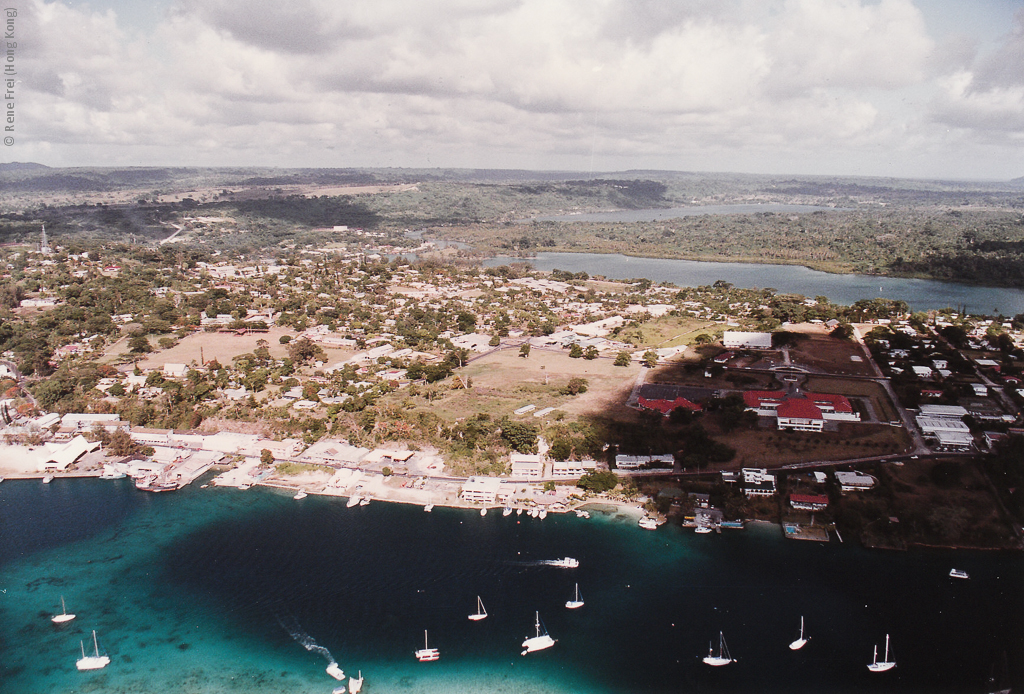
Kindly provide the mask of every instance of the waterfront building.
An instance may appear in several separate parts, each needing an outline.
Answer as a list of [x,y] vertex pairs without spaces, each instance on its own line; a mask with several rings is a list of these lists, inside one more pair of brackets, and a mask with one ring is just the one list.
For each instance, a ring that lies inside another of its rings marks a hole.
[[492,504],[496,503],[501,482],[500,478],[492,477],[469,477],[463,485],[461,495],[464,500],[468,502],[488,504]]
[[790,504],[792,508],[800,510],[820,511],[827,508],[829,501],[828,497],[824,495],[819,495],[795,494],[790,494]]

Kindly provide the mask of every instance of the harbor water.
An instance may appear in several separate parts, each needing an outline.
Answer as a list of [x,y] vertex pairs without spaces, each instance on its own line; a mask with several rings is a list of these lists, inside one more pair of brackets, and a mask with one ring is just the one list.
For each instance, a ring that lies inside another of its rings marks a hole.
[[[0,692],[327,693],[339,684],[324,671],[331,662],[365,678],[364,692],[964,692],[989,692],[991,675],[1004,684],[1024,685],[1024,563],[1020,554],[956,551],[879,552],[846,544],[787,541],[778,526],[759,524],[707,536],[669,525],[650,532],[637,527],[635,515],[609,507],[583,520],[571,514],[534,518],[437,507],[429,514],[420,507],[379,502],[347,509],[344,499],[311,495],[299,501],[283,490],[191,488],[168,494],[139,493],[128,480],[58,479],[45,486],[37,480],[8,480],[0,484]],[[94,628],[111,664],[101,670],[79,673],[74,664]],[[556,643],[552,648],[521,657],[521,642],[533,634],[536,611]],[[736,663],[715,669],[700,662],[722,631]],[[867,671],[875,644],[881,648],[888,633],[897,667],[883,674]],[[424,629],[442,657],[436,662],[418,663],[412,653],[423,646]],[[63,597],[75,619],[63,627],[50,623]],[[790,651],[803,615],[809,641],[801,651]],[[580,560],[577,569],[562,569],[543,562],[567,556]],[[583,608],[565,609],[578,582]],[[472,621],[480,595],[489,617]],[[969,572],[970,580],[949,578],[953,566]]]

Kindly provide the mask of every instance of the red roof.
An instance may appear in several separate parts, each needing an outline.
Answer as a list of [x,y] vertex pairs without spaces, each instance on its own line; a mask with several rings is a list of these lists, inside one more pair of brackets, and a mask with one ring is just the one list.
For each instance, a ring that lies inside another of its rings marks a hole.
[[821,410],[812,401],[806,398],[791,398],[780,404],[777,410],[777,415],[779,418],[824,419]]
[[744,391],[743,396],[745,405],[754,408],[758,408],[764,400],[770,403],[780,403],[784,398],[784,391]]
[[818,504],[828,505],[829,501],[828,497],[824,495],[817,495],[797,494],[795,493],[790,495],[790,499],[791,503]]
[[829,404],[834,408],[835,412],[844,413],[852,413],[853,409],[847,398],[844,395],[832,394],[805,393],[807,397],[819,405],[824,404]]
[[657,410],[667,415],[673,410],[681,407],[693,411],[701,411],[703,406],[692,402],[682,397],[678,397],[674,400],[661,399],[649,400],[641,396],[637,399],[640,407]]

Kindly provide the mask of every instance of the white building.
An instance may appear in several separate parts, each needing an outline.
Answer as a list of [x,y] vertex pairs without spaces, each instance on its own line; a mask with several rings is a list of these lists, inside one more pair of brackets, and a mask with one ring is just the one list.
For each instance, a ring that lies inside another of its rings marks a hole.
[[726,349],[771,349],[772,345],[772,334],[761,332],[725,331],[723,334],[723,344]]
[[510,477],[513,479],[539,479],[543,477],[544,473],[544,464],[539,454],[530,454],[512,453],[510,457],[511,467],[511,472]]
[[837,481],[840,485],[842,491],[861,491],[871,489],[875,484],[875,480],[872,476],[854,471],[852,472],[838,471],[834,473]]
[[497,499],[499,489],[501,485],[501,479],[494,477],[470,477],[463,485],[461,495],[464,500],[473,503],[494,504]]

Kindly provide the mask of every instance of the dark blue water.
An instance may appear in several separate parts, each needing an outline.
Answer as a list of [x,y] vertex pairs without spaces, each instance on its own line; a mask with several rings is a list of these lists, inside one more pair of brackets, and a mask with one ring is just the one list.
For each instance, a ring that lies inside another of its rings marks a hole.
[[[644,278],[658,282],[670,282],[683,287],[710,285],[721,279],[742,288],[773,288],[782,293],[797,293],[809,297],[826,296],[834,303],[848,306],[861,299],[883,298],[906,301],[914,312],[966,306],[969,313],[1012,316],[1024,312],[1024,291],[1017,289],[983,287],[931,280],[893,278],[853,274],[835,274],[816,271],[802,266],[696,261],[634,257],[617,254],[575,253],[539,253],[527,260],[536,270],[549,271],[555,269],[599,275],[612,279],[633,280]],[[521,258],[500,256],[485,260],[483,265],[491,267],[525,260]]]
[[[972,552],[874,552],[848,544],[787,541],[775,525],[703,536],[672,527],[640,531],[633,516],[596,514],[592,520],[553,515],[544,520],[439,508],[427,515],[419,507],[379,503],[348,509],[341,498],[310,497],[298,502],[275,490],[186,489],[176,494],[147,495],[115,482],[69,480],[63,497],[48,495],[37,482],[0,484],[0,552],[9,558],[0,570],[0,692],[210,692],[329,692],[336,683],[323,672],[328,660],[319,650],[307,650],[294,637],[309,636],[345,669],[366,676],[366,691],[459,692],[981,692],[1004,654],[1020,684],[1024,636],[1024,566],[1020,555]],[[91,506],[129,509],[117,519],[100,510],[90,532],[45,538],[35,551],[6,531],[29,526],[24,518],[57,514],[72,506],[86,517]],[[77,673],[73,667],[79,644],[95,627],[113,663],[100,673]],[[535,610],[558,643],[549,650],[520,657],[520,643],[532,634]],[[898,667],[884,675],[867,672],[874,645],[889,633]],[[699,662],[721,629],[738,663],[712,669]],[[53,629],[48,620],[63,593],[78,618],[68,630]],[[436,663],[417,663],[411,653],[422,645],[424,628],[442,655]],[[788,651],[803,614],[811,641],[801,652]],[[537,563],[566,555],[580,559],[580,568],[566,571]],[[585,606],[572,612],[564,607],[578,581]],[[483,622],[469,622],[479,594],[490,612]],[[952,566],[969,571],[969,582],[948,578]]]

